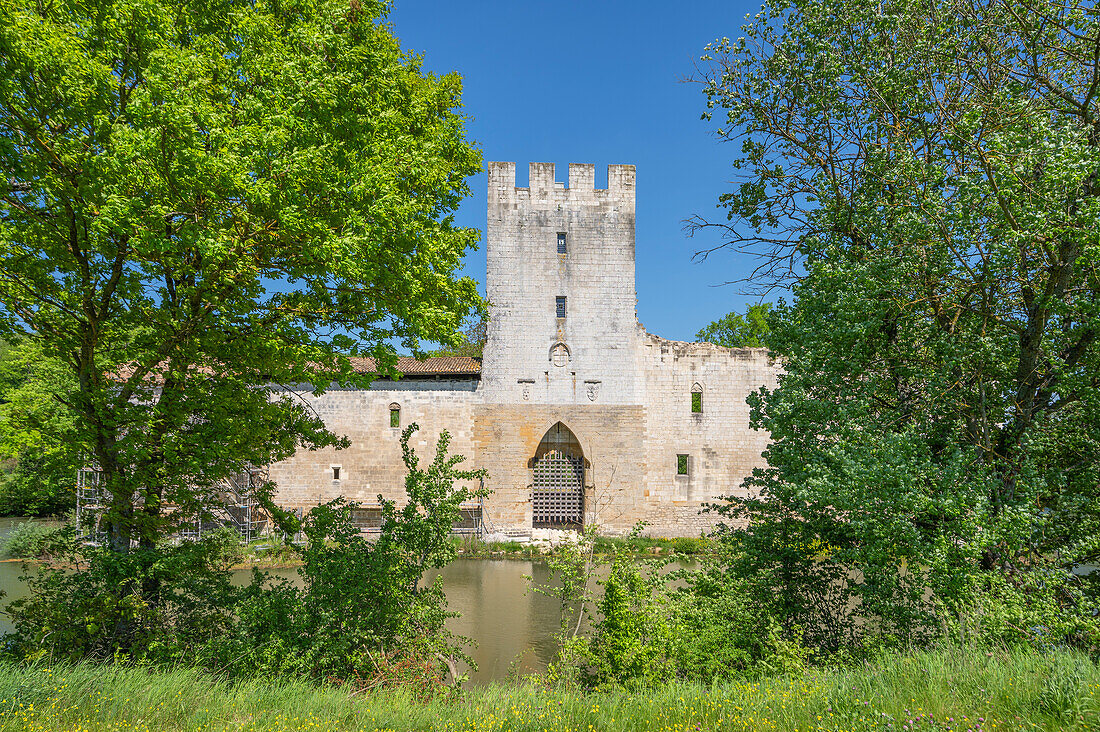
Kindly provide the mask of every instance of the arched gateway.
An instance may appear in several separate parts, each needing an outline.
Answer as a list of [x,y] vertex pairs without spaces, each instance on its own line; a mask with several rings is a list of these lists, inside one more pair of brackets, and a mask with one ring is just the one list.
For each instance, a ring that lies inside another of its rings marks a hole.
[[532,526],[536,528],[579,528],[583,525],[584,507],[584,490],[586,461],[580,443],[570,429],[559,422],[551,427],[543,437],[530,464],[532,471]]

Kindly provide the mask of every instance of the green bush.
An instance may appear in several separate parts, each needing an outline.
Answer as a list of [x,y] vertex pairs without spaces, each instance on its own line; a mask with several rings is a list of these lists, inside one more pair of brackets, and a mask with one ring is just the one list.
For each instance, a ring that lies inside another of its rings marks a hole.
[[223,534],[212,534],[201,541],[183,543],[178,546],[116,552],[100,547],[81,547],[63,538],[45,547],[61,561],[36,566],[25,579],[31,595],[14,601],[6,607],[15,629],[3,639],[6,652],[17,659],[73,662],[88,659],[125,658],[137,663],[190,664],[207,641],[227,633],[233,622],[233,608],[240,591],[230,581],[229,547]]
[[408,442],[417,425],[412,423],[402,434],[401,442],[407,473],[405,488],[407,503],[399,509],[394,502],[382,500],[382,526],[375,540],[364,538],[352,518],[355,505],[340,499],[315,507],[301,520],[271,505],[267,506],[286,535],[305,534],[305,545],[294,548],[301,560],[301,588],[286,580],[274,581],[257,570],[251,585],[244,589],[233,611],[238,621],[217,637],[211,637],[199,656],[202,665],[237,676],[253,674],[286,675],[350,683],[364,687],[407,686],[425,692],[437,690],[457,659],[470,660],[461,652],[461,643],[443,627],[448,614],[440,579],[425,587],[420,580],[427,569],[440,567],[455,557],[458,549],[449,535],[461,504],[477,494],[455,487],[456,482],[476,481],[483,473],[456,469],[463,458],[446,454],[450,435],[441,433],[433,463],[423,469]]
[[675,674],[675,668],[670,652],[674,631],[667,612],[663,609],[664,583],[655,573],[643,573],[638,563],[621,552],[613,560],[609,576],[604,582],[604,592],[597,604],[600,616],[594,626],[592,637],[581,655],[588,663],[581,676],[587,685],[597,687],[620,685],[628,687],[650,687],[668,682]]
[[689,555],[693,555],[706,553],[709,549],[710,544],[708,540],[702,537],[678,537],[671,540],[671,546],[673,551],[678,554]]
[[[290,548],[301,561],[302,588],[255,571],[250,586],[234,586],[229,569],[245,555],[237,534],[229,529],[210,532],[202,540],[119,552],[99,547],[80,547],[70,539],[58,562],[40,564],[26,579],[31,594],[7,606],[15,628],[2,645],[13,659],[70,662],[113,659],[150,666],[196,665],[234,677],[277,674],[369,686],[408,686],[435,691],[460,654],[460,642],[443,627],[448,614],[440,581],[424,588],[420,582],[425,569],[443,566],[457,551],[449,536],[461,504],[475,494],[453,487],[457,481],[476,481],[483,473],[456,469],[462,457],[447,455],[448,434],[441,434],[434,461],[423,469],[408,443],[414,424],[402,434],[408,503],[402,507],[383,501],[381,533],[371,542],[362,536],[352,518],[353,505],[340,500],[316,507],[300,520],[267,502],[286,536],[305,534],[306,544]],[[48,551],[72,532],[43,541]]]
[[35,522],[22,522],[11,529],[0,548],[0,556],[7,558],[39,558],[56,550],[57,540],[62,538],[65,534],[64,528],[58,525]]

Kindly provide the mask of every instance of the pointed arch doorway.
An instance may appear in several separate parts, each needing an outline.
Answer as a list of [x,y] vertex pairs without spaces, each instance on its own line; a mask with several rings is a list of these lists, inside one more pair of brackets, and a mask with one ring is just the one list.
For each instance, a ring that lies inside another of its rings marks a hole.
[[557,422],[546,432],[529,464],[532,471],[532,528],[580,529],[583,525],[585,472],[589,465],[585,459],[582,447],[573,432],[561,422]]

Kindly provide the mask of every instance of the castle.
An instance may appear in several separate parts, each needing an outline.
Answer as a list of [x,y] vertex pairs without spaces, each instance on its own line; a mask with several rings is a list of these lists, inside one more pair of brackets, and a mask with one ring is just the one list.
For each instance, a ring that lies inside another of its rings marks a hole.
[[[567,185],[555,181],[554,164],[531,163],[528,188],[515,187],[515,164],[498,162],[488,166],[487,289],[490,313],[483,358],[400,359],[400,380],[378,379],[367,389],[332,389],[320,396],[302,392],[334,432],[350,437],[350,448],[303,451],[269,468],[280,505],[303,509],[340,496],[371,506],[379,495],[402,502],[404,475],[399,440],[402,429],[414,420],[420,427],[412,445],[429,461],[439,432],[452,434],[452,451],[468,457],[464,466],[487,469],[486,487],[492,491],[481,509],[487,527],[515,535],[543,528],[564,528],[596,523],[603,532],[623,532],[644,519],[650,533],[663,536],[697,535],[714,520],[698,511],[702,504],[724,495],[739,494],[741,481],[758,465],[769,436],[749,428],[748,394],[761,386],[776,386],[777,368],[765,349],[729,349],[706,343],[675,342],[647,333],[637,320],[635,281],[635,168],[630,165],[609,165],[607,189],[595,189],[594,165],[570,164]],[[373,364],[366,358],[357,367],[373,372]]]

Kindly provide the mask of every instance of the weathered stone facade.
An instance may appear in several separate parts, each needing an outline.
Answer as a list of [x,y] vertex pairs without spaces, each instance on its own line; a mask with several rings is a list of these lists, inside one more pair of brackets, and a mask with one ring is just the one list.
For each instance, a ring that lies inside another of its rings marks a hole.
[[[768,435],[750,430],[746,396],[762,385],[776,386],[777,368],[764,349],[727,349],[712,344],[669,341],[647,333],[637,321],[635,282],[635,167],[610,165],[607,189],[594,189],[594,165],[569,165],[569,187],[555,181],[553,164],[531,163],[529,188],[516,188],[514,163],[490,163],[487,240],[489,324],[483,361],[464,366],[455,359],[412,362],[401,381],[377,380],[369,390],[332,390],[317,398],[304,393],[333,430],[350,438],[350,449],[303,452],[271,468],[281,504],[303,508],[340,495],[371,505],[379,494],[401,501],[404,474],[398,442],[401,428],[415,420],[420,426],[418,449],[426,460],[440,430],[453,434],[452,449],[488,471],[485,517],[490,528],[524,534],[557,509],[545,502],[583,493],[583,523],[596,522],[604,531],[623,532],[644,519],[658,536],[696,535],[713,520],[698,510],[702,504],[719,496],[740,493],[743,479],[759,464]],[[390,409],[399,409],[394,428]]]

